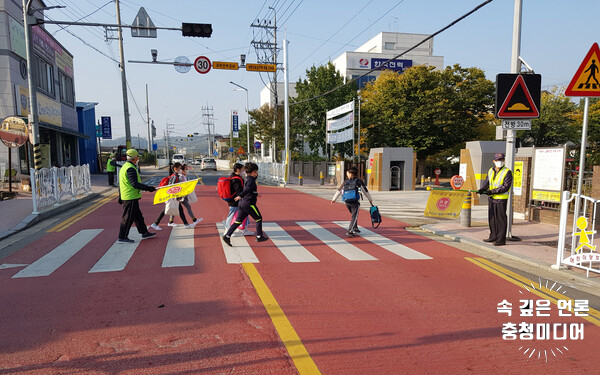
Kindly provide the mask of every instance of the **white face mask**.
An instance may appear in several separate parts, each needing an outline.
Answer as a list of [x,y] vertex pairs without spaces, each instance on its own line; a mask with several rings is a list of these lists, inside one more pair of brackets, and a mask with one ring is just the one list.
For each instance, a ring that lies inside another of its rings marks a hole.
[[497,168],[502,168],[500,167],[504,166],[504,162],[502,161],[501,161],[497,160],[499,161],[494,161],[494,163]]

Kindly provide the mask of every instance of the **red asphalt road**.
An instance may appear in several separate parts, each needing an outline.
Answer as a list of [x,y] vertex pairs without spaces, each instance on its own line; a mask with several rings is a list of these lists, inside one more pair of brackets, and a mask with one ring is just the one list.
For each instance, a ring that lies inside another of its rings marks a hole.
[[[289,189],[260,186],[259,206],[266,222],[276,222],[321,261],[317,263],[290,263],[270,240],[259,244],[249,241],[260,262],[256,267],[322,374],[597,374],[597,348],[600,343],[600,328],[579,318],[558,318],[554,304],[550,318],[518,318],[519,299],[539,298],[464,259],[472,255],[403,230],[403,224],[387,218],[375,232],[429,256],[430,260],[405,260],[359,237],[347,240],[378,259],[373,261],[348,261],[297,225],[296,221],[313,221],[343,238],[345,230],[332,222],[350,219],[344,204],[331,205],[325,200]],[[154,239],[142,241],[124,271],[91,274],[87,272],[116,240],[122,207],[113,201],[63,231],[51,233],[0,262],[30,264],[82,229],[104,228],[99,235],[50,276],[14,279],[10,278],[22,268],[0,269],[0,374],[293,374],[298,373],[242,266],[226,263],[215,224],[224,219],[228,207],[216,194],[214,185],[197,188],[198,202],[193,205],[196,215],[205,219],[194,229],[196,260],[194,267],[160,268],[170,230],[163,221],[163,230]],[[552,323],[565,322],[585,323],[585,340],[558,342],[504,341],[501,337],[502,323],[523,321]],[[519,347],[545,349],[564,346],[569,350],[547,362],[525,356]],[[149,225],[163,206],[151,206],[151,194],[145,193],[141,206]],[[495,306],[505,299],[513,303],[513,317],[498,313]],[[368,215],[362,210],[359,225],[370,228]]]

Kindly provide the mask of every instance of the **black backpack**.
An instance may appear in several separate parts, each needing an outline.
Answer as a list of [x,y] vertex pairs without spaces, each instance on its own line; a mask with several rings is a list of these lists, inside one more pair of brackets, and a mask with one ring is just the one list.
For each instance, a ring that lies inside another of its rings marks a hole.
[[342,200],[346,203],[355,203],[359,201],[360,195],[358,190],[358,186],[356,183],[357,179],[349,179],[344,182],[342,196]]

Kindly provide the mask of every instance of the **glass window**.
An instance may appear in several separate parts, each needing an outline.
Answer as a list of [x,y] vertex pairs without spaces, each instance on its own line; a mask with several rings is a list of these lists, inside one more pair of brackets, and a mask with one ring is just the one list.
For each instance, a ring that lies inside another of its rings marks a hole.
[[48,63],[44,60],[36,56],[37,64],[36,70],[37,76],[37,85],[38,89],[54,96],[55,92],[54,85],[54,73],[53,66]]
[[74,99],[73,80],[69,77],[59,71],[59,86],[60,100],[67,104],[74,105]]
[[393,42],[385,42],[384,45],[384,49],[389,50],[394,50],[395,48],[395,43]]

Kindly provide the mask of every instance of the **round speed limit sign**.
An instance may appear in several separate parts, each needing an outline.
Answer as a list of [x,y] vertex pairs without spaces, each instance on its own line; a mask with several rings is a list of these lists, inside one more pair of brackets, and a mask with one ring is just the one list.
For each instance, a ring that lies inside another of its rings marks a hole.
[[195,59],[194,65],[197,72],[201,74],[205,74],[208,73],[211,69],[211,62],[207,57],[203,56],[200,56]]

